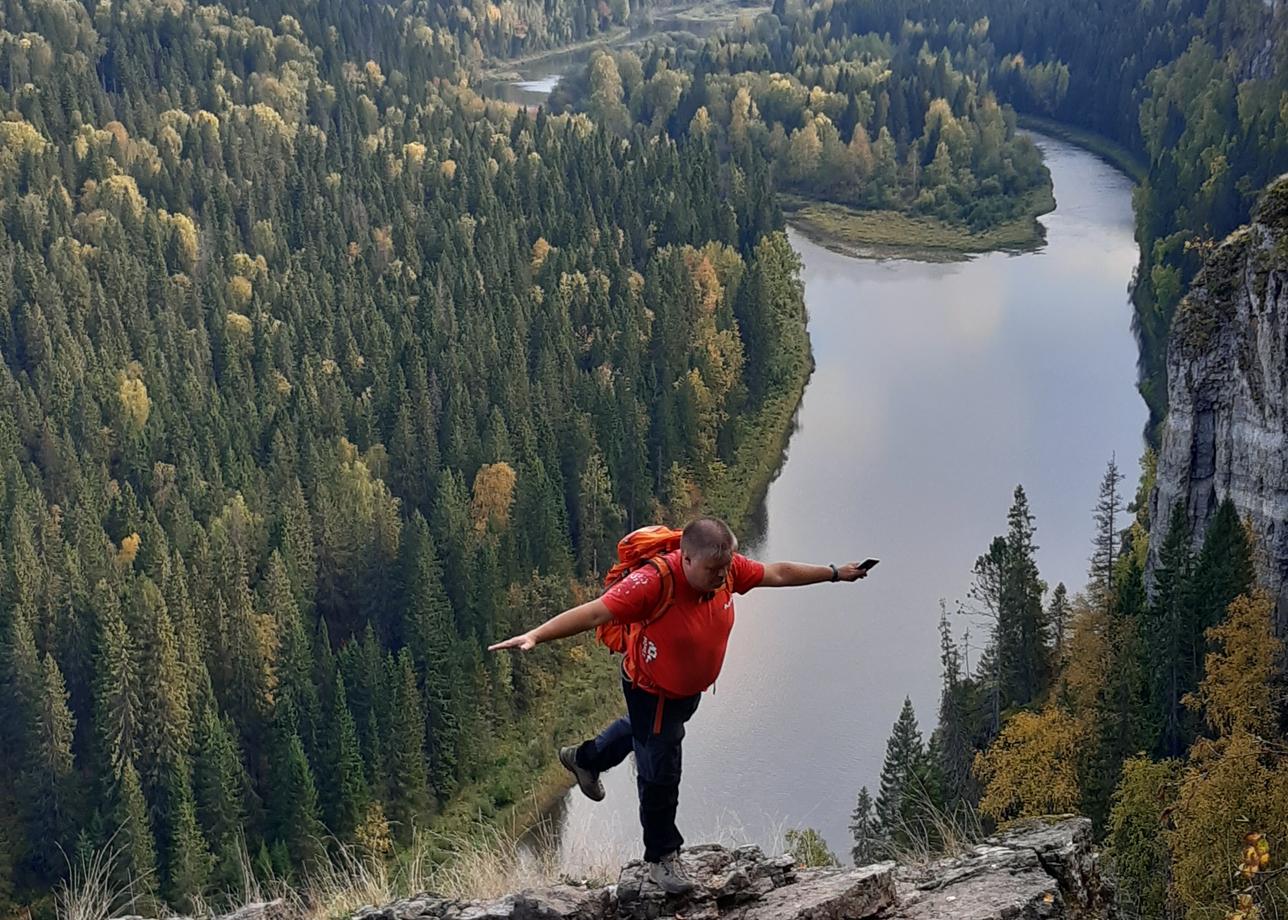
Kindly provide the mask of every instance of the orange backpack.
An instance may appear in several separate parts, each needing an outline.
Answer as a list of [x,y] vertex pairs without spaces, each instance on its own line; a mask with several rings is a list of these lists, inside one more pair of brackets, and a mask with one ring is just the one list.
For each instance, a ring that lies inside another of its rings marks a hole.
[[644,565],[653,565],[662,581],[658,604],[648,618],[638,623],[622,624],[614,620],[596,627],[596,639],[614,652],[626,654],[632,641],[645,626],[657,620],[670,607],[674,594],[673,572],[663,556],[679,547],[682,532],[658,524],[638,529],[624,536],[617,545],[617,561],[605,575],[604,586],[610,587]]

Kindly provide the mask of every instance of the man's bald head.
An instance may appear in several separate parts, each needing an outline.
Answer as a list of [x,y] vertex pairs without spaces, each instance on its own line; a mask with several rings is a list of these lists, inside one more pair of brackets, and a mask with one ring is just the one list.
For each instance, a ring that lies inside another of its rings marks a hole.
[[727,523],[715,517],[702,517],[691,522],[683,529],[680,546],[684,555],[695,560],[730,560],[737,549],[737,540]]

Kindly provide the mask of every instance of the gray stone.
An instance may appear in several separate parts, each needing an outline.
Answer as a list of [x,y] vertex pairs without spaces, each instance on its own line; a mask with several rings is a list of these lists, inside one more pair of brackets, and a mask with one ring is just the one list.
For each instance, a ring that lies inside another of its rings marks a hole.
[[1152,575],[1173,505],[1180,499],[1186,503],[1192,544],[1197,551],[1219,503],[1229,496],[1242,519],[1250,519],[1264,553],[1258,561],[1258,578],[1275,600],[1277,634],[1288,635],[1288,177],[1280,177],[1265,190],[1250,225],[1235,231],[1211,253],[1178,308],[1168,344],[1167,365],[1169,413],[1162,427],[1156,486],[1150,498],[1151,535],[1147,573]]
[[246,905],[231,913],[223,916],[220,920],[284,920],[292,916],[293,911],[288,902],[282,899],[275,899],[267,902],[256,902]]
[[1102,876],[1092,840],[1090,820],[1078,817],[1027,820],[974,847],[962,856],[938,861],[924,868],[899,870],[900,905],[889,917],[905,920],[1027,920],[1031,918],[1100,918],[1108,920],[1117,916],[1111,888]]
[[882,863],[851,870],[816,871],[802,876],[796,883],[775,889],[753,903],[724,915],[739,920],[855,920],[872,917],[896,903],[896,890],[893,863]]
[[[624,866],[616,886],[593,888],[565,884],[519,891],[502,898],[465,902],[423,892],[382,905],[365,907],[352,913],[352,920],[862,920],[869,917],[884,920],[1117,920],[1112,888],[1101,875],[1087,819],[1066,816],[1023,822],[957,856],[914,868],[886,862],[854,869],[796,869],[790,856],[767,857],[756,847],[699,846],[683,852],[680,858],[699,886],[689,897],[668,897],[650,881],[641,861]],[[217,920],[292,920],[290,902],[275,901],[250,905]]]

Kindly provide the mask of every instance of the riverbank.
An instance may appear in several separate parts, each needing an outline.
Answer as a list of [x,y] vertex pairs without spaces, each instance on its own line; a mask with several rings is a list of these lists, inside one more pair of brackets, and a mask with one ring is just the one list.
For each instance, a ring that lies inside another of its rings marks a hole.
[[[588,634],[556,648],[565,658],[557,687],[551,687],[525,719],[527,746],[499,745],[493,774],[459,790],[429,825],[448,839],[480,830],[483,822],[515,837],[531,833],[572,785],[569,774],[553,756],[560,746],[583,739],[620,714],[621,698],[617,678],[617,659]],[[738,450],[732,464],[718,468],[708,483],[703,511],[724,517],[739,535],[753,530],[752,522],[784,460],[798,409],[814,366],[803,299],[800,313],[784,344],[796,358],[791,381],[755,413],[739,419]],[[587,585],[587,596],[598,586]]]
[[839,204],[780,194],[780,203],[789,222],[815,243],[841,254],[877,258],[907,258],[922,261],[954,261],[976,254],[994,251],[1025,251],[1039,248],[1045,242],[1045,231],[1038,217],[1055,209],[1051,187],[1032,191],[1024,198],[1022,215],[982,233],[971,232],[968,228],[932,217],[920,216],[892,210],[861,210]]
[[1068,124],[1037,116],[1020,114],[1017,121],[1020,127],[1042,133],[1074,144],[1100,157],[1131,178],[1139,185],[1147,175],[1147,165],[1127,148],[1099,134]]
[[756,16],[769,10],[770,6],[761,2],[744,3],[739,0],[702,0],[698,2],[656,7],[649,10],[651,21],[642,26],[618,26],[581,41],[535,52],[520,57],[488,60],[479,71],[480,78],[490,81],[523,80],[525,71],[533,71],[568,58],[573,58],[599,48],[610,49],[673,31],[691,32],[702,36],[733,23],[741,16]]

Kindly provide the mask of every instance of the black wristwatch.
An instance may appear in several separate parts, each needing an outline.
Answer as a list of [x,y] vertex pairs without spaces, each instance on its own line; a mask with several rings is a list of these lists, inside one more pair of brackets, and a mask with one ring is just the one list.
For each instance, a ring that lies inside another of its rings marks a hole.
[[839,579],[839,571],[837,567],[833,564],[829,563],[829,565],[832,570],[832,575],[831,582],[837,582]]

